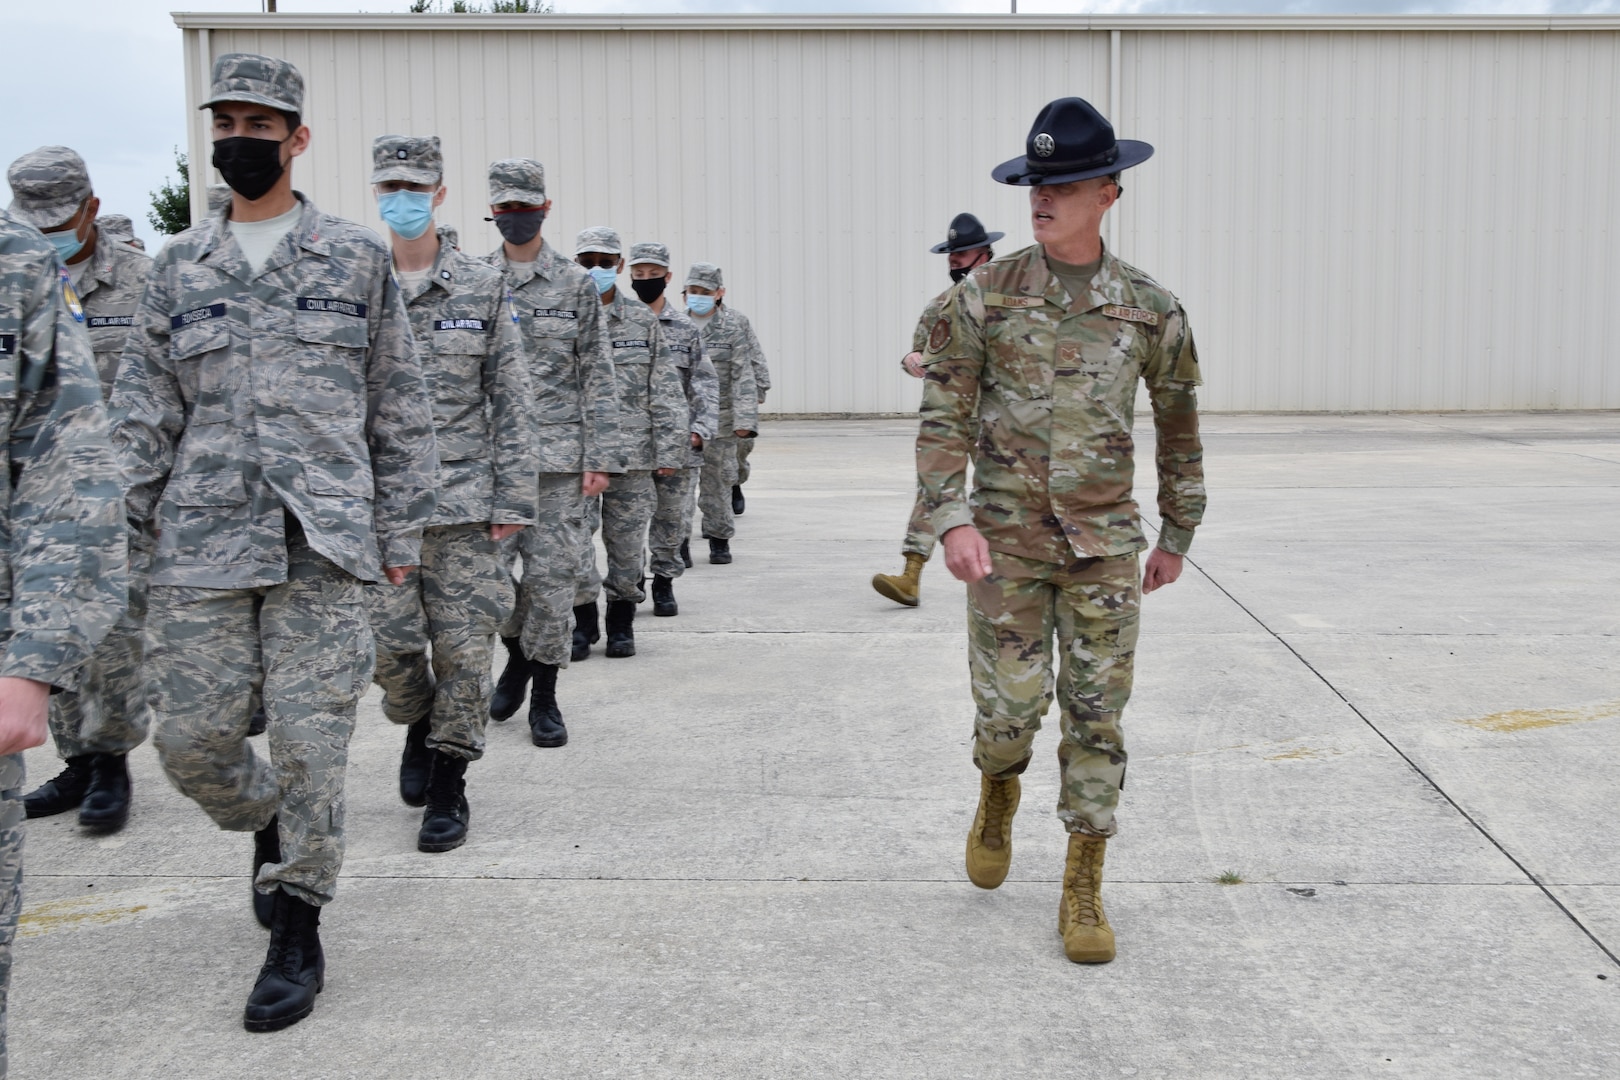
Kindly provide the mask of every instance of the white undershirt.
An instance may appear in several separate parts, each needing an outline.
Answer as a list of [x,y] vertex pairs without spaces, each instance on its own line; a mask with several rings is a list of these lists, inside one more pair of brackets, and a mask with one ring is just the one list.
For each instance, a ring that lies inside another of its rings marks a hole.
[[86,272],[94,261],[94,254],[92,256],[76,264],[67,264],[65,268],[69,274],[71,283],[77,292]]
[[403,290],[413,291],[428,281],[433,269],[432,265],[419,270],[407,271],[401,270],[396,266],[395,273]]
[[260,273],[272,252],[279,243],[297,224],[303,212],[303,203],[296,203],[292,209],[282,215],[267,220],[250,222],[228,221],[230,230],[254,274]]

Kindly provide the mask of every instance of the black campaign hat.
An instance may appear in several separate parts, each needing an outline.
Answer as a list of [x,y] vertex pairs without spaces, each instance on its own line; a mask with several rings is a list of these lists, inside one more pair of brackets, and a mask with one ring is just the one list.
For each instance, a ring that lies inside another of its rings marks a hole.
[[966,251],[987,246],[1004,237],[1005,233],[1001,232],[986,233],[983,225],[975,215],[965,212],[959,214],[952,220],[945,241],[932,247],[930,251],[934,253],[952,253]]
[[992,178],[1000,183],[1024,186],[1064,183],[1112,174],[1146,161],[1154,152],[1149,143],[1133,140],[1117,140],[1112,126],[1089,102],[1077,97],[1056,99],[1046,105],[1037,117],[1027,137],[1025,156],[1004,162],[992,171]]

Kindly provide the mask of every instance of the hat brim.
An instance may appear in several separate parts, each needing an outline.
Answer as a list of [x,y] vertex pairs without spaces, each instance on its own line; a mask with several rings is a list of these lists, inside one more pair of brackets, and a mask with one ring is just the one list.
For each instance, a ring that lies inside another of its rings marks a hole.
[[214,97],[200,105],[199,110],[211,108],[216,105],[230,103],[243,103],[263,105],[284,113],[300,115],[302,111],[298,106],[286,101],[248,91],[235,91]]
[[627,261],[627,265],[633,266],[650,265],[656,265],[668,270],[670,266],[669,262],[654,258],[642,257],[644,258],[632,258]]
[[369,183],[376,184],[388,181],[400,181],[412,183],[435,184],[442,182],[442,175],[431,170],[402,165],[390,165],[384,168],[374,169]]
[[15,200],[8,206],[8,211],[18,219],[42,231],[58,227],[67,223],[77,212],[84,200],[80,200],[70,204],[56,204],[42,208],[28,208],[20,206]]
[[538,193],[533,191],[508,187],[492,193],[489,200],[489,205],[493,206],[508,202],[515,202],[533,206],[537,208],[544,205],[546,199],[543,191]]
[[600,245],[586,245],[581,247],[577,247],[574,252],[574,256],[590,253],[596,253],[613,255],[622,257],[622,250],[608,248]]
[[1155,149],[1146,142],[1122,139],[1117,141],[1118,156],[1114,162],[1106,166],[1061,173],[1042,173],[1030,171],[1028,158],[1023,156],[1004,162],[992,171],[992,178],[999,183],[1016,186],[1054,185],[1110,175],[1143,163],[1153,155]]
[[936,245],[930,248],[930,252],[935,254],[967,251],[989,246],[1007,235],[1003,232],[988,232],[983,239],[968,243],[948,241]]

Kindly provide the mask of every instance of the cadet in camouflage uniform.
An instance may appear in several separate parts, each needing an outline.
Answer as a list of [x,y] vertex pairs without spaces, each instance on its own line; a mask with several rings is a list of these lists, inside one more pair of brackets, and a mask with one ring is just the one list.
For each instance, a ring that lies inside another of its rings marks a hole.
[[[126,611],[95,652],[81,677],[79,690],[52,696],[50,726],[57,751],[67,768],[23,799],[30,818],[38,818],[77,809],[80,824],[96,832],[115,832],[127,822],[131,799],[126,754],[145,739],[148,726],[147,690],[142,673],[142,629],[145,607],[144,580],[133,573]],[[103,394],[110,394],[114,375],[151,267],[151,260],[101,227],[99,208],[83,158],[67,147],[49,145],[18,158],[8,169],[14,215],[42,230],[58,251],[81,303]]]
[[438,137],[383,136],[374,141],[372,182],[377,189],[380,214],[390,227],[395,269],[433,401],[439,467],[436,510],[423,536],[421,565],[399,588],[386,583],[367,586],[368,612],[377,644],[376,682],[384,688],[383,713],[396,724],[409,725],[400,770],[400,794],[408,806],[425,806],[417,847],[424,852],[448,851],[465,843],[470,817],[464,778],[468,763],[483,755],[495,635],[514,603],[512,583],[495,545],[533,522],[537,480],[536,435],[528,366],[500,272],[444,243],[433,227],[433,211],[445,200],[442,154]]
[[[1147,143],[1117,140],[1109,123],[1082,98],[1063,98],[1044,107],[1029,134],[1025,153],[993,171],[999,182],[1029,186],[1036,245],[977,268],[956,288],[927,336],[925,392],[917,451],[919,479],[952,575],[968,583],[970,668],[975,702],[974,761],[981,771],[981,798],[965,849],[968,877],[982,888],[998,887],[1010,868],[1012,822],[1034,737],[1053,697],[1053,636],[1060,656],[1055,684],[1061,720],[1059,817],[1071,835],[1058,918],[1066,954],[1074,962],[1105,962],[1114,958],[1114,937],[1100,904],[1102,866],[1127,763],[1120,719],[1131,689],[1139,603],[1137,553],[1146,546],[1132,494],[1132,416],[1138,378],[1148,385],[1156,425],[1161,529],[1140,589],[1149,592],[1176,579],[1206,503],[1194,389],[1200,380],[1196,353],[1182,306],[1170,292],[1102,247],[1099,223],[1120,194],[1118,174],[1152,155]],[[971,459],[975,489],[969,498],[964,479]]]
[[540,471],[535,525],[506,542],[507,566],[521,556],[523,568],[515,611],[500,632],[509,658],[489,704],[492,719],[505,720],[516,712],[531,681],[529,720],[532,742],[541,747],[564,746],[568,735],[554,694],[558,670],[569,662],[576,614],[588,614],[572,608],[581,548],[586,541],[583,503],[606,489],[610,475],[624,472],[613,369],[603,335],[600,296],[586,272],[552,248],[542,237],[541,225],[550,208],[542,164],[531,159],[502,159],[489,165],[490,206],[504,242],[486,260],[504,272],[530,364],[530,380],[536,403]]
[[[902,549],[905,568],[900,575],[876,574],[871,581],[874,589],[883,596],[904,606],[915,607],[919,604],[920,575],[933,550],[935,540],[926,505],[919,487]],[[1006,235],[1001,232],[987,233],[976,215],[964,212],[955,216],[949,227],[946,240],[930,249],[933,254],[948,254],[949,272],[954,288],[972,269],[994,258],[992,243]],[[902,359],[902,368],[913,377],[924,378],[923,353],[930,330],[937,321],[951,292],[948,288],[928,303],[914,328],[911,351]]]
[[0,409],[0,451],[8,459],[0,473],[7,488],[0,509],[0,571],[10,587],[0,608],[0,1079],[6,1075],[5,1025],[13,946],[21,905],[24,750],[45,742],[50,689],[72,690],[98,642],[113,624],[127,597],[126,542],[121,487],[89,341],[66,273],[60,269],[55,249],[33,228],[0,211],[0,379],[7,408]]
[[[365,584],[385,575],[398,586],[421,561],[421,532],[433,514],[437,467],[431,407],[387,249],[371,230],[321,212],[291,186],[290,162],[308,146],[309,130],[300,123],[303,77],[286,61],[248,54],[217,57],[212,71],[213,160],[235,192],[229,209],[172,238],[157,258],[113,393],[114,437],[129,485],[129,518],[157,536],[150,586],[149,665],[159,758],[169,778],[223,829],[255,832],[255,912],[273,930],[269,952],[243,1016],[249,1031],[269,1031],[293,1024],[311,1011],[325,971],[318,935],[319,907],[332,901],[343,856],[344,774],[358,700],[371,681],[376,654],[365,610]],[[269,760],[247,742],[254,691],[259,688],[268,720]]]
[[[746,502],[742,488],[748,481],[751,475],[750,459],[756,440],[754,435],[737,437],[737,478],[731,489],[731,502],[734,515],[740,516],[745,512]],[[756,388],[756,408],[764,406],[771,383],[769,371],[764,354],[746,318],[733,310],[732,314],[747,328],[747,336],[752,340],[751,357]]]
[[665,338],[681,377],[689,411],[689,451],[685,467],[668,476],[655,474],[654,479],[657,500],[648,539],[653,580],[651,589],[655,616],[674,616],[679,614],[672,583],[691,562],[687,547],[693,509],[694,488],[702,467],[704,445],[718,433],[718,377],[702,346],[701,336],[695,325],[664,295],[672,276],[669,249],[661,243],[647,242],[633,245],[629,261],[633,288],[639,298],[657,315]]
[[[575,260],[588,271],[600,293],[603,310],[603,334],[609,345],[617,383],[618,411],[625,470],[598,499],[587,499],[587,520],[574,609],[593,604],[606,586],[606,656],[627,657],[635,655],[633,624],[637,604],[644,600],[643,582],[645,546],[656,505],[655,477],[671,478],[684,468],[690,447],[690,413],[674,356],[663,338],[661,321],[643,302],[625,296],[615,283],[624,265],[621,239],[615,230],[598,226],[581,231],[576,242]],[[609,570],[605,581],[598,570],[591,536],[601,528]],[[576,625],[572,660],[588,657],[590,641]]]
[[705,444],[698,501],[702,535],[709,540],[711,564],[727,564],[733,560],[728,543],[735,532],[732,490],[737,482],[737,440],[757,436],[757,372],[764,366],[758,343],[746,317],[723,305],[724,290],[722,270],[714,264],[699,262],[689,268],[684,289],[690,319],[699,326],[704,349],[716,369],[719,385],[718,407],[720,435]]

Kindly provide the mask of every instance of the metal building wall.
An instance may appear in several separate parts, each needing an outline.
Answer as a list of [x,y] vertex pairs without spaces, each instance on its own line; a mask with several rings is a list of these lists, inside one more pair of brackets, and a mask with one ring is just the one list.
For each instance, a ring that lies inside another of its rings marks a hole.
[[[239,49],[288,57],[306,74],[314,147],[296,166],[297,185],[327,209],[380,227],[366,182],[371,138],[381,133],[439,133],[446,145],[450,199],[440,219],[459,226],[468,251],[490,251],[499,239],[484,217],[484,164],[498,156],[536,156],[546,163],[554,209],[545,233],[565,253],[579,227],[609,223],[633,240],[664,239],[682,264],[707,259],[726,268],[729,301],[753,318],[773,365],[772,413],[878,413],[913,410],[920,388],[897,368],[921,304],[947,284],[943,257],[926,254],[957,210],[970,209],[1009,235],[1001,252],[1029,242],[1025,193],[989,181],[989,168],[1019,151],[1032,114],[1050,97],[1080,93],[1111,115],[1121,135],[1155,142],[1157,157],[1128,175],[1126,196],[1109,227],[1119,253],[1171,286],[1188,306],[1206,372],[1205,406],[1230,410],[1620,408],[1620,364],[1608,359],[1600,314],[1620,283],[1613,253],[1620,19],[864,17],[605,17],[184,15],[192,104],[205,88],[208,58]],[[192,160],[206,160],[206,113],[196,118]]]

